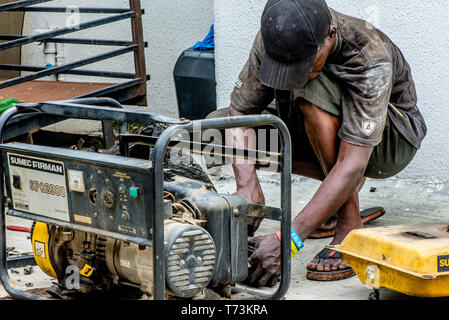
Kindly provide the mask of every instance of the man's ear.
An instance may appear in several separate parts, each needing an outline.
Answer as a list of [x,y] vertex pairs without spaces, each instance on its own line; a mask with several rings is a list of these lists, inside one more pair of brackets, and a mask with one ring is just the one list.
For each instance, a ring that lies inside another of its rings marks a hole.
[[336,27],[334,26],[333,25],[330,29],[329,34],[328,32],[328,37],[332,39],[336,36]]

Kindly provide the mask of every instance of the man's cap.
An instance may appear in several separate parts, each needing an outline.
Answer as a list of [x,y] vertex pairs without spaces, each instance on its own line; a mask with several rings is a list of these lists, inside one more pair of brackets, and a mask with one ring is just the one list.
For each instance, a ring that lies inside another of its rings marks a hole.
[[315,63],[318,50],[328,35],[331,23],[331,16],[325,0],[269,0],[264,10],[261,21],[261,31],[266,53],[262,59],[259,75],[260,81],[267,86],[277,89],[284,90],[302,89],[308,81]]

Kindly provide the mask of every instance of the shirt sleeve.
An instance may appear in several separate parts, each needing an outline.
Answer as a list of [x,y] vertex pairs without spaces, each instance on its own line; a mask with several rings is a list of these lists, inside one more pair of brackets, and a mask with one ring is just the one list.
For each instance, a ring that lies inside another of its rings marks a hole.
[[393,84],[392,64],[388,61],[381,61],[365,67],[360,67],[350,70],[346,70],[340,79],[344,84],[345,91],[343,95],[343,122],[339,133],[339,137],[346,142],[360,146],[373,147],[377,145],[382,141],[383,133],[388,113],[388,106]]
[[259,79],[259,73],[261,61],[262,58],[265,53],[261,32],[259,31],[256,37],[248,59],[239,76],[239,77],[231,94],[231,106],[236,110],[245,114],[258,114],[265,110],[274,99],[274,89],[268,87],[262,84]]

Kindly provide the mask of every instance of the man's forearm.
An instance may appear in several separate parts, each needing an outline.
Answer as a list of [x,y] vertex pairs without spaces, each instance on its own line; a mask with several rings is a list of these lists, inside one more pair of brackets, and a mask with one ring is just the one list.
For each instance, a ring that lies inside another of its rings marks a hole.
[[[349,157],[342,157],[335,165],[321,185],[310,202],[292,222],[292,226],[297,231],[301,238],[305,239],[321,224],[325,221],[333,214],[349,201],[357,201],[357,187],[361,180],[372,149],[366,148],[359,148],[357,152]],[[353,199],[350,197],[356,197]]]
[[[256,143],[255,134],[253,128],[235,128],[226,130],[226,144],[229,146],[240,149],[255,149]],[[255,165],[252,161],[239,158],[233,159],[233,167],[235,175],[237,185],[237,189],[252,185],[257,182],[257,177]],[[237,116],[241,116],[245,115],[231,107],[230,106],[228,113],[229,117]]]
[[[235,158],[233,161],[233,168],[235,176],[237,189],[237,193],[250,203],[264,204],[265,202],[264,196],[257,175],[256,167],[254,161],[240,158]],[[235,148],[244,149],[255,149],[257,140],[254,128],[235,128],[226,130],[226,144]],[[245,115],[230,107],[228,114],[229,117]]]
[[335,167],[321,185],[310,202],[292,222],[292,226],[298,233],[302,239],[307,239],[315,229],[341,208],[347,201],[351,200],[350,197],[354,195],[355,190],[358,184],[357,180],[361,179],[363,175],[355,175],[348,172],[344,174],[344,169],[342,168]]

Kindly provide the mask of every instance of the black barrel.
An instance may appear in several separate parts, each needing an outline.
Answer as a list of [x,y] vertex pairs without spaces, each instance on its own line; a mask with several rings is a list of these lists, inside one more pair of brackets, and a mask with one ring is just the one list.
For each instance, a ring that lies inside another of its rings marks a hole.
[[214,49],[202,51],[197,51],[189,48],[180,55],[174,69],[174,78],[178,104],[179,117],[191,120],[196,120],[203,119],[212,112],[217,110],[216,93],[215,66],[215,58]]

